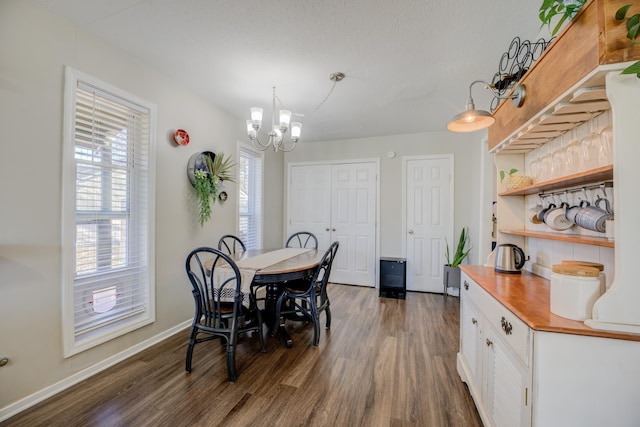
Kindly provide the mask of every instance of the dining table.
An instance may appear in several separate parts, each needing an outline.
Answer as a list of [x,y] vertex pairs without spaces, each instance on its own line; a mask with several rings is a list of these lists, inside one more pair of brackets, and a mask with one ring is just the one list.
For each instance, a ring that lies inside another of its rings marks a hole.
[[[242,287],[243,291],[261,287],[266,287],[264,314],[265,320],[270,327],[276,322],[275,315],[277,301],[281,293],[283,284],[289,281],[307,278],[311,278],[319,265],[324,254],[322,250],[303,248],[284,248],[280,249],[250,249],[229,255],[239,268],[242,278]],[[292,348],[292,340],[281,321],[278,327],[278,333],[287,347]]]

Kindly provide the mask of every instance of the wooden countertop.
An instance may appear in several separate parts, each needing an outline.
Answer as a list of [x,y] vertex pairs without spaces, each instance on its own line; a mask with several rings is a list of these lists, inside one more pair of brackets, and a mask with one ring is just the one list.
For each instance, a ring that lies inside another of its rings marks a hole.
[[571,320],[554,314],[550,311],[550,281],[527,272],[520,274],[512,274],[496,273],[493,268],[479,265],[460,265],[461,270],[477,283],[492,296],[535,331],[540,331],[581,335],[635,341],[640,341],[640,334],[631,334],[597,330],[586,326],[583,322]]

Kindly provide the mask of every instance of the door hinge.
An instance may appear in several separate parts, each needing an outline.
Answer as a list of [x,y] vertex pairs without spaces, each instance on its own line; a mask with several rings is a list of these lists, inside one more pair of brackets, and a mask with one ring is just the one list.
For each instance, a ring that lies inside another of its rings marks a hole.
[[525,388],[525,406],[528,406],[528,388]]

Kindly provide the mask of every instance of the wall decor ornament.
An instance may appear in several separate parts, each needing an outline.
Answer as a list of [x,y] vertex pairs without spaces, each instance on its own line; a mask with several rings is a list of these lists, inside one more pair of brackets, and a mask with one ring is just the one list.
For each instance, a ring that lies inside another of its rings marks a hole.
[[184,130],[183,129],[179,129],[174,132],[174,139],[177,144],[183,146],[185,146],[189,144],[190,140],[189,134]]
[[196,196],[199,207],[199,222],[202,228],[203,224],[211,219],[212,211],[212,205],[218,198],[223,181],[236,182],[231,174],[231,169],[235,166],[230,157],[225,157],[223,152],[217,154],[210,151],[204,151],[192,155],[188,161],[187,172],[189,180],[196,192]]

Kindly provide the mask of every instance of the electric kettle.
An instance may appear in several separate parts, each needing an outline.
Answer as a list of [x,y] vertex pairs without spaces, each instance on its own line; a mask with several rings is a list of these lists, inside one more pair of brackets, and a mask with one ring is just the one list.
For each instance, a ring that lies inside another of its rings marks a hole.
[[502,273],[519,274],[522,267],[523,267],[526,260],[523,250],[514,244],[499,244],[496,250],[495,267],[495,271]]

